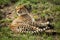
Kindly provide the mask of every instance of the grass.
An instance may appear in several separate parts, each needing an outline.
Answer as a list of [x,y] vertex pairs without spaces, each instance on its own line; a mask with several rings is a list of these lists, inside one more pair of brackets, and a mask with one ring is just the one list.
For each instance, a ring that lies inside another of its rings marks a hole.
[[[53,20],[54,24],[54,27],[57,32],[60,32],[60,1],[58,0],[47,0],[49,1],[45,0],[19,0],[15,3],[16,7],[18,5],[24,4],[29,5],[31,5],[32,9],[32,12],[30,12],[37,15],[33,17],[36,19],[38,18],[37,13],[38,15],[38,12],[41,17],[45,17],[45,16],[50,17],[50,14],[53,18],[54,16],[54,22]],[[56,36],[43,34],[35,35],[30,34],[32,33],[23,34],[19,34],[18,36],[13,36],[15,35],[17,34],[15,34],[10,30],[8,26],[7,27],[5,26],[0,26],[0,40],[60,40],[60,35],[54,35]],[[0,22],[3,23],[9,23],[13,20],[7,19],[3,19],[1,16],[2,15],[4,14],[0,13],[0,19],[1,18]],[[10,3],[12,1],[8,0],[0,0],[0,5],[1,5],[4,4],[2,5]],[[17,17],[16,15],[15,17]],[[52,1],[52,2],[51,3],[51,1]],[[48,13],[48,16],[47,15]]]
[[[56,40],[60,40],[60,36],[56,35],[56,36],[49,35],[49,37],[47,34],[43,33],[44,34],[33,35],[30,33],[22,34],[24,33],[18,34],[18,35],[13,33],[9,28],[10,27],[2,27],[0,30],[0,40],[9,40],[7,39],[12,40],[55,40],[56,37],[58,39]],[[15,35],[17,36],[14,36]]]
[[11,2],[10,0],[0,0],[0,5],[7,4]]

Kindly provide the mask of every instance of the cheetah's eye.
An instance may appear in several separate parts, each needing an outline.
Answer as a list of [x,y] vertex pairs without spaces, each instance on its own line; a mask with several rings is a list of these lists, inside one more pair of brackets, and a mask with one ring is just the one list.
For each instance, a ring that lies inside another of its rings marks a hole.
[[18,13],[23,13],[20,11],[18,11]]

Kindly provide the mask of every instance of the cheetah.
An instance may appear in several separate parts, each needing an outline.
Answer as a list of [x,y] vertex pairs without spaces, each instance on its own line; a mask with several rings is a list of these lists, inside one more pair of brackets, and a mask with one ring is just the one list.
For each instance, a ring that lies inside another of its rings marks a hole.
[[39,28],[32,25],[30,25],[34,23],[32,22],[36,22],[35,21],[32,15],[30,15],[30,14],[26,8],[24,6],[26,5],[21,5],[17,7],[16,8],[16,9],[18,17],[12,21],[11,26],[10,24],[10,28],[13,32],[18,33],[31,31],[32,33],[32,31],[37,32],[42,30],[40,29]]

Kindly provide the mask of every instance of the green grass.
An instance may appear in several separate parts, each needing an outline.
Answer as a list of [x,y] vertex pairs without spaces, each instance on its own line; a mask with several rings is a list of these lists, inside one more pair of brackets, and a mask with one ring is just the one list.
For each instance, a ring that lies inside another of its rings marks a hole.
[[[60,39],[60,35],[59,37],[58,35],[54,37],[55,36],[50,35],[48,36],[47,34],[43,33],[44,34],[33,35],[30,33],[22,34],[24,33],[19,34],[15,34],[8,28],[10,27],[2,27],[0,30],[0,40],[9,40],[7,39],[12,40],[54,40],[55,38],[55,37],[59,40]],[[14,37],[14,35],[15,35],[15,36]]]
[[[60,32],[60,5],[56,5],[59,4],[60,4],[60,0],[47,0],[49,1],[45,0],[19,0],[14,4],[17,6],[23,4],[25,4],[29,6],[30,4],[32,8],[32,12],[31,13],[38,15],[36,14],[41,13],[39,14],[41,17],[45,17],[46,16],[47,17],[51,17],[49,16],[50,14],[52,18],[53,16],[54,18],[54,22],[53,20],[55,30],[58,32]],[[52,36],[54,35],[49,35],[49,36],[45,34],[33,35],[29,33],[24,34],[22,33],[23,34],[18,34],[18,35],[13,33],[9,28],[7,25],[7,27],[5,26],[1,26],[0,29],[0,40],[60,40],[60,35]],[[6,17],[6,19],[2,18],[1,15],[3,15],[0,11],[0,18],[1,18],[0,23],[11,23],[12,20],[11,19],[7,19]],[[2,5],[10,3],[12,1],[8,0],[0,0],[0,5],[1,5],[4,4]],[[33,17],[36,19],[39,17],[37,16]],[[16,35],[18,36],[13,36]],[[16,15],[15,17],[17,17]],[[51,3],[51,1],[52,1],[52,2]],[[48,13],[48,16],[47,15]]]
[[10,0],[0,0],[0,5],[5,4],[7,4],[11,2]]

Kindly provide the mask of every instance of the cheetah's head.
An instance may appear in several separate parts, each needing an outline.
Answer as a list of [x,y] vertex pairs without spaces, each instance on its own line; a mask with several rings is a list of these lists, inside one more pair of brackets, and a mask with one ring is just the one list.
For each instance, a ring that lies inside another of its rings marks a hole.
[[16,7],[17,14],[18,16],[25,15],[29,13],[27,9],[26,10],[25,5],[21,5]]

